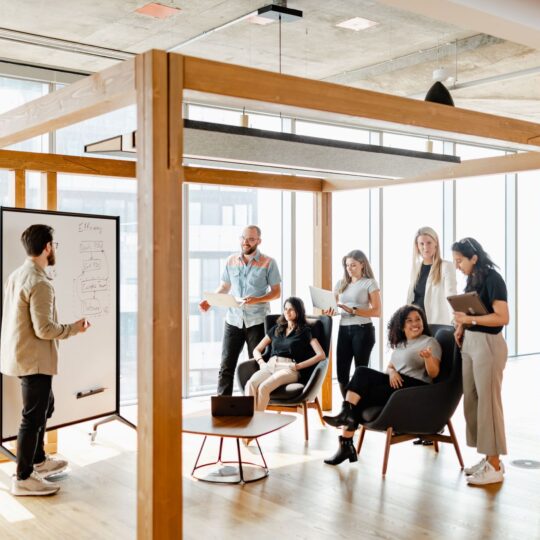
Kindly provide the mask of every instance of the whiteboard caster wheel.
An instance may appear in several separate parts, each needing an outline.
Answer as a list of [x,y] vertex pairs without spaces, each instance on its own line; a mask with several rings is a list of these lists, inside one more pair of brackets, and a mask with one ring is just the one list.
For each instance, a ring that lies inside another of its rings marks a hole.
[[92,443],[95,442],[96,437],[97,435],[97,431],[89,432],[90,440]]

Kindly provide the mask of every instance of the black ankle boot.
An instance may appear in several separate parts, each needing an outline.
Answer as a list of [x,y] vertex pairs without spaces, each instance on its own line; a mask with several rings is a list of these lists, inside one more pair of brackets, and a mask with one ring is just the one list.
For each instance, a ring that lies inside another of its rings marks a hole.
[[348,459],[351,462],[355,462],[358,460],[356,450],[354,446],[352,437],[350,438],[346,438],[342,436],[339,436],[339,447],[335,455],[330,458],[324,460],[325,463],[331,465],[337,465]]
[[354,416],[353,411],[354,405],[347,401],[343,401],[342,408],[339,414],[335,416],[330,416],[324,415],[323,418],[326,423],[332,426],[337,427],[347,426],[353,432],[357,427],[357,423]]

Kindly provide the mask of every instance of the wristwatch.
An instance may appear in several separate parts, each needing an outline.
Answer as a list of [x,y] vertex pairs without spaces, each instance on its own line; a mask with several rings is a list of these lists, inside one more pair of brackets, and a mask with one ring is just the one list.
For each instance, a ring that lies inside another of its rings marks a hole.
[[354,315],[355,315],[356,307],[353,307],[351,308],[352,310],[351,314]]

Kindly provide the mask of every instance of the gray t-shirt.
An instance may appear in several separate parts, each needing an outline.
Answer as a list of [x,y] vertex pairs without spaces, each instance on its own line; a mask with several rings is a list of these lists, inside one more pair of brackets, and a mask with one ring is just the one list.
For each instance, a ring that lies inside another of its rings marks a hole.
[[[380,289],[376,279],[362,277],[354,283],[350,283],[344,291],[340,295],[338,292],[341,284],[341,280],[337,281],[334,292],[338,297],[338,303],[343,304],[351,308],[365,309],[369,309],[370,305],[369,300],[369,294]],[[371,318],[367,317],[357,316],[342,312],[340,324],[344,326],[371,323]]]
[[442,352],[439,344],[435,338],[424,335],[399,345],[392,353],[391,358],[391,362],[399,373],[405,375],[421,380],[428,383],[433,382],[427,373],[425,367],[425,363],[419,354],[422,349],[429,347],[432,349],[432,355],[440,360]]

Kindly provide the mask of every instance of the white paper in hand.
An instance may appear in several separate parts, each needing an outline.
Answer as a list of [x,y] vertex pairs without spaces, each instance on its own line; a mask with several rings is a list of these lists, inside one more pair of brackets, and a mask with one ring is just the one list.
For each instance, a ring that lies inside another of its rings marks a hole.
[[309,288],[310,290],[313,306],[320,309],[324,310],[333,309],[337,311],[338,307],[336,301],[335,294],[331,291],[311,286]]
[[218,293],[208,292],[204,292],[203,297],[211,306],[216,307],[240,307],[241,304],[237,301],[235,297],[229,294]]

